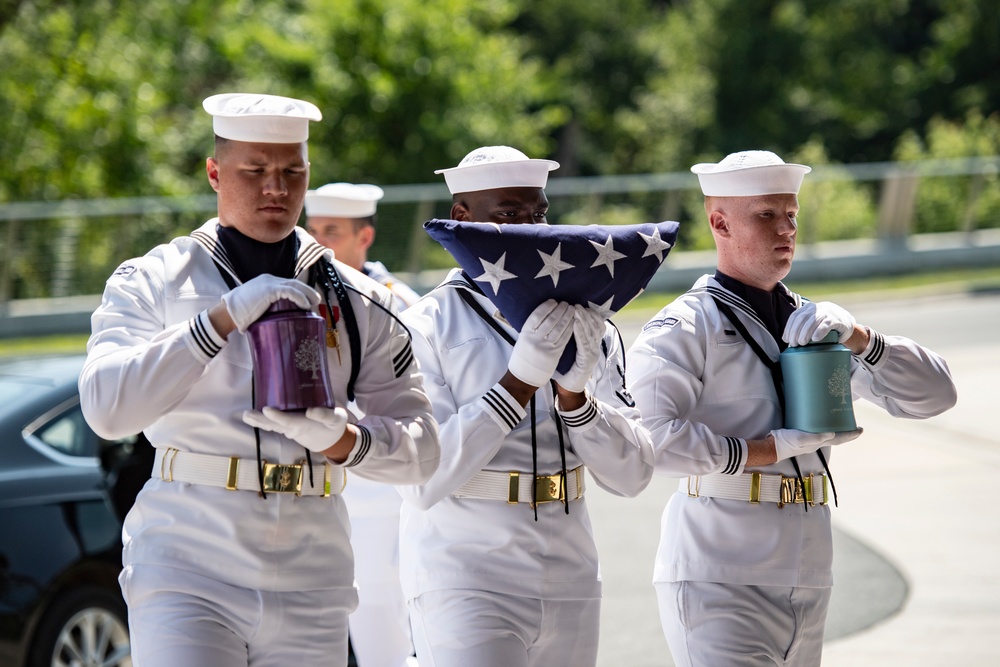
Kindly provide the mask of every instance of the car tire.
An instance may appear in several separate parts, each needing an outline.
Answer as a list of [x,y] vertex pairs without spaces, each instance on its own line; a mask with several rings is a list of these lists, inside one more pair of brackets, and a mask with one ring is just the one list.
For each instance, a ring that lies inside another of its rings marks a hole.
[[41,619],[28,656],[27,667],[66,667],[70,665],[106,665],[112,667],[131,667],[131,660],[126,607],[121,597],[101,588],[91,587],[78,587],[61,593]]

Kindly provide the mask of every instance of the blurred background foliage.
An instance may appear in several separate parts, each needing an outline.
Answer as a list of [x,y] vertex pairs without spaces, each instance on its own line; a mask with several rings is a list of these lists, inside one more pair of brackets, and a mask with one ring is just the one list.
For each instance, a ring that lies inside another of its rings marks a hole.
[[[768,149],[813,166],[1000,155],[1000,4],[995,0],[546,0],[149,0],[139,3],[96,0],[0,0],[0,202],[209,194],[203,163],[211,147],[211,123],[200,102],[210,94],[243,90],[295,96],[317,103],[325,117],[311,129],[312,186],[339,180],[393,184],[438,182],[432,170],[453,165],[475,146],[500,143],[561,162],[557,177],[672,172],[746,148]],[[873,236],[878,196],[874,184],[847,179],[807,182],[802,193],[803,242]],[[138,241],[150,245],[192,227],[189,219],[168,214],[145,216],[111,238],[93,225],[63,219],[59,232],[9,224],[22,243],[54,253],[67,239],[86,245],[99,292],[105,264]],[[917,200],[916,231],[960,230],[1000,219],[1000,198],[995,175],[922,181]],[[689,192],[665,202],[660,195],[577,199],[560,206],[560,222],[638,222],[668,214],[687,220],[702,219],[700,196]],[[18,295],[41,295],[52,278],[31,287],[30,254],[18,254]],[[684,247],[712,247],[703,224],[681,228]],[[399,268],[405,236],[384,247],[390,268]]]

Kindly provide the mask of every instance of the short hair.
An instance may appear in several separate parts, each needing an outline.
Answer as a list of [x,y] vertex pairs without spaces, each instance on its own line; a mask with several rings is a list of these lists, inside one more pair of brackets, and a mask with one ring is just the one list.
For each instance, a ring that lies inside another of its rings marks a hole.
[[352,218],[353,225],[356,232],[361,230],[368,226],[375,227],[377,217],[377,213],[372,215],[358,218]]
[[215,134],[214,141],[214,148],[215,156],[217,157],[221,151],[227,147],[231,140],[228,139]]

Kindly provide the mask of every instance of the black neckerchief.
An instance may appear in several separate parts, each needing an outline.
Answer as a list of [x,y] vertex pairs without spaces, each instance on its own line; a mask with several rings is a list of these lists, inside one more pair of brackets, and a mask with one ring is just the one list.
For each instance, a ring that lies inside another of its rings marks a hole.
[[745,284],[717,270],[714,277],[721,286],[745,300],[765,325],[779,347],[779,351],[786,349],[787,345],[782,338],[785,326],[789,318],[796,308],[793,298],[780,284],[771,291],[762,290]]
[[273,243],[265,243],[251,238],[232,227],[227,227],[220,224],[217,228],[218,238],[226,252],[236,274],[241,282],[245,283],[254,278],[266,273],[282,278],[293,278],[295,274],[295,266],[299,243],[297,235],[293,232],[280,241]]

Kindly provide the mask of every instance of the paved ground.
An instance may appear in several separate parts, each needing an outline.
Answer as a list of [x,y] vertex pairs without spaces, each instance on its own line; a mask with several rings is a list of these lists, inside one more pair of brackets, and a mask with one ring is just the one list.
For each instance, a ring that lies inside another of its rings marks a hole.
[[[950,412],[927,421],[894,419],[865,403],[856,404],[857,421],[867,432],[855,445],[838,448],[833,463],[841,505],[834,509],[835,543],[835,586],[827,628],[824,667],[859,667],[892,664],[920,667],[1000,664],[1000,512],[992,502],[994,481],[1000,478],[1000,435],[992,426],[992,416],[1000,412],[996,391],[1000,370],[1000,294],[985,293],[895,301],[842,302],[861,321],[886,333],[905,333],[946,356],[959,388],[959,404]],[[661,510],[677,481],[658,478],[636,499],[619,499],[598,491],[587,496],[602,557],[605,588],[600,666],[672,665],[659,626],[651,576]],[[618,322],[628,344],[635,337],[635,324]]]

